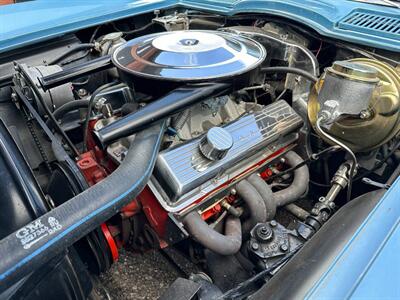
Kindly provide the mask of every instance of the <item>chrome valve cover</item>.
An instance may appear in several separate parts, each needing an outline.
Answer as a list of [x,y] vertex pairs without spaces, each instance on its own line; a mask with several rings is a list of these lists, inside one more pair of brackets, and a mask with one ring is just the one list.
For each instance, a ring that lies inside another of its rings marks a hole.
[[282,100],[267,106],[258,112],[246,115],[223,127],[232,136],[233,144],[222,159],[213,161],[206,158],[199,150],[199,144],[201,137],[165,150],[160,153],[156,163],[155,170],[149,186],[164,208],[171,212],[177,212],[196,202],[201,198],[206,198],[209,193],[222,185],[226,186],[236,176],[240,174],[253,165],[271,156],[280,149],[293,143],[297,138],[297,130],[302,126],[303,122],[301,118],[285,101]]

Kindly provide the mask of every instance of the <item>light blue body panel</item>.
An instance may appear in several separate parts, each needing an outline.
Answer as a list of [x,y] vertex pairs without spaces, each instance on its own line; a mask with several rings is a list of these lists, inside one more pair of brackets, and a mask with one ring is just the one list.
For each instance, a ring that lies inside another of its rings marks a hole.
[[393,34],[384,30],[367,30],[358,26],[348,26],[340,23],[352,13],[359,12],[373,15],[377,13],[393,19],[396,23],[400,18],[400,9],[343,0],[223,0],[206,0],[202,1],[190,0],[85,0],[36,0],[31,2],[26,2],[13,5],[0,6],[0,53],[11,49],[80,29],[102,23],[152,11],[156,9],[162,9],[176,7],[183,7],[216,12],[227,15],[233,15],[248,12],[264,13],[288,18],[308,26],[325,36],[361,44],[394,51],[400,51],[400,31]]
[[[0,53],[91,26],[160,9],[183,7],[230,15],[242,13],[264,13],[288,18],[308,26],[327,37],[393,51],[400,52],[400,9],[377,6],[343,0],[240,0],[234,1],[222,0],[218,1],[172,0],[77,0],[37,0],[14,5],[0,6]],[[397,180],[334,262],[317,284],[309,291],[308,299],[380,298],[400,299],[400,182]],[[360,18],[375,20],[375,24],[367,21],[354,21],[348,17],[357,13]]]
[[380,201],[340,253],[327,271],[309,292],[307,299],[400,299],[400,179],[398,179]]

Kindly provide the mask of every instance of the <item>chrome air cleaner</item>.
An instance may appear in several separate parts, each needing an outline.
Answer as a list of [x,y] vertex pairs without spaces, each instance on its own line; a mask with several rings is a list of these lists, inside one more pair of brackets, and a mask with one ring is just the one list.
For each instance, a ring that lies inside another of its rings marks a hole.
[[158,33],[140,37],[129,41],[115,50],[112,56],[112,60],[115,66],[125,73],[144,78],[181,82],[195,82],[214,81],[242,74],[254,69],[262,63],[266,56],[266,52],[262,45],[247,37],[226,32],[189,30]]

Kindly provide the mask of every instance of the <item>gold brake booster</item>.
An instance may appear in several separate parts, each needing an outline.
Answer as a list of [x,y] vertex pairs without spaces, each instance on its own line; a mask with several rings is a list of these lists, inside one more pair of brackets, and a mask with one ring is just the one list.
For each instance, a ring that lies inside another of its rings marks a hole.
[[319,118],[324,130],[356,152],[365,152],[377,148],[398,134],[400,127],[400,72],[388,64],[372,59],[358,58],[345,61],[336,61],[331,67],[327,68],[311,91],[308,103],[308,115],[314,129]]

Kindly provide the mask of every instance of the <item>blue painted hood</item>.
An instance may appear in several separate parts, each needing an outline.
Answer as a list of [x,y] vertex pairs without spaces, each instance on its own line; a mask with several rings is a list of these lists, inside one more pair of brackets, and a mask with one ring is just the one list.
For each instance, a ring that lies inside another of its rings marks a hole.
[[[325,36],[374,47],[395,51],[400,51],[400,32],[396,26],[387,26],[393,23],[398,25],[400,29],[400,9],[374,5],[344,0],[251,0],[206,0],[202,1],[188,0],[88,0],[84,1],[70,0],[36,0],[12,5],[0,6],[0,53],[9,50],[93,25],[159,9],[178,7],[183,7],[216,12],[227,15],[232,15],[247,12],[265,13],[289,18],[308,26]],[[362,18],[369,17],[373,20],[382,20],[380,25],[377,21],[375,27],[371,28],[370,23],[362,19],[354,24],[349,24],[345,21],[349,19],[355,14],[359,14]]]

